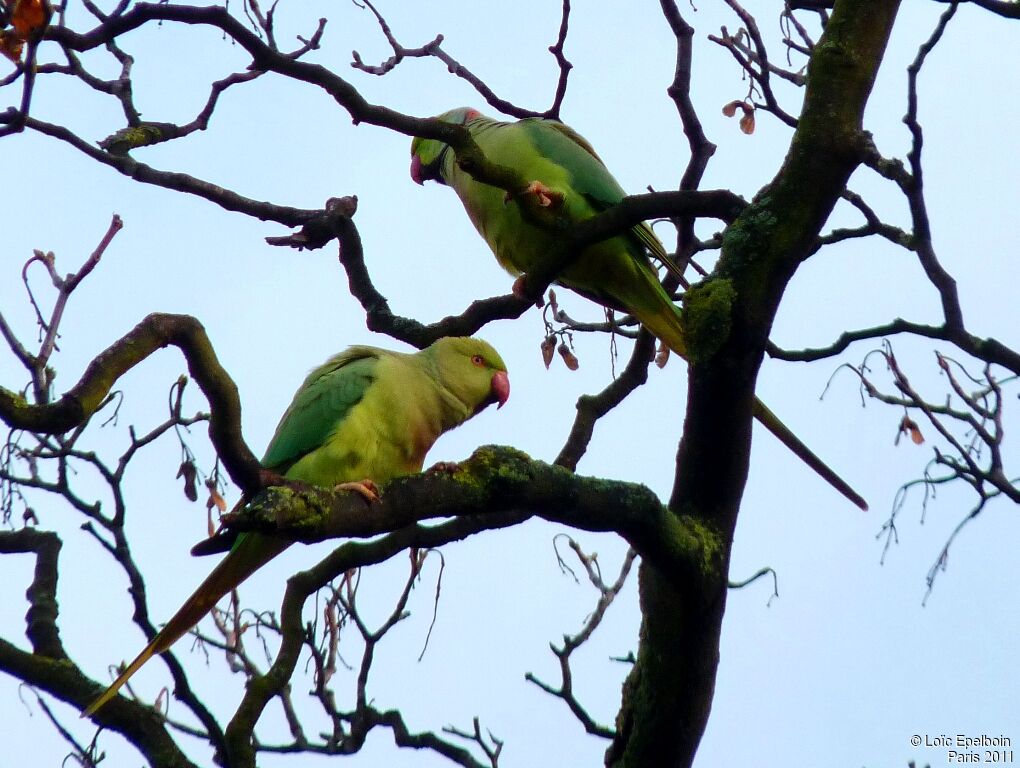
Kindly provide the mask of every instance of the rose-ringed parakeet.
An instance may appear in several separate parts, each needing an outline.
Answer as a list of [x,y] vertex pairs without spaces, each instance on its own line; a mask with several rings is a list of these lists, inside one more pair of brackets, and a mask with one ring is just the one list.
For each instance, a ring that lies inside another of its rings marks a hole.
[[[421,471],[426,454],[441,434],[463,423],[490,404],[503,405],[509,396],[509,380],[503,360],[488,343],[474,338],[454,337],[440,339],[419,353],[407,354],[364,346],[351,347],[310,372],[279,423],[262,462],[264,466],[294,480],[328,488],[351,487],[373,497],[372,484]],[[255,532],[240,533],[227,556],[112,685],[84,711],[83,716],[96,712],[151,656],[164,651],[196,624],[225,594],[290,545],[290,541]]]
[[[546,207],[565,222],[576,223],[589,218],[621,201],[626,194],[586,140],[569,127],[553,119],[531,118],[508,123],[491,119],[470,108],[459,108],[440,115],[439,120],[465,126],[488,162],[515,170],[527,186],[513,196],[501,188],[479,182],[459,166],[452,148],[437,140],[414,138],[411,147],[411,177],[419,185],[430,179],[454,188],[470,218],[503,267],[516,276],[532,272],[558,250],[558,230],[535,219],[534,211]],[[605,306],[629,313],[675,353],[687,356],[679,311],[663,288],[650,259],[672,266],[663,245],[645,222],[619,235],[590,245],[560,273],[555,281]],[[757,397],[753,409],[757,419],[825,480],[864,510],[868,504],[788,429]],[[521,205],[525,196],[532,196],[530,211]]]

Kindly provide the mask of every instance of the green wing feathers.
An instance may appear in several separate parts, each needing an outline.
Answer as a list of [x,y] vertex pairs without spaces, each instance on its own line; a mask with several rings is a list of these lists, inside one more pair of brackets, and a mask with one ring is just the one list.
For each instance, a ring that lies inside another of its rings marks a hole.
[[263,465],[284,474],[301,458],[324,444],[335,429],[362,399],[375,380],[380,351],[365,347],[353,347],[331,359],[311,372],[305,380],[282,418],[262,460]]

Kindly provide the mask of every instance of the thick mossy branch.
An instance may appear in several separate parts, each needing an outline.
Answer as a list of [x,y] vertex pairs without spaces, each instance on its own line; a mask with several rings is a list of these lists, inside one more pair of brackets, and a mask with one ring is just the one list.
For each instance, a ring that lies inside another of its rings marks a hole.
[[[775,177],[728,227],[716,271],[705,284],[728,282],[728,289],[703,295],[705,336],[690,369],[687,417],[678,455],[676,480],[669,506],[681,517],[703,521],[721,536],[723,568],[719,583],[706,583],[701,594],[691,597],[649,559],[640,568],[640,595],[643,618],[637,661],[627,679],[613,743],[605,762],[614,768],[652,765],[691,766],[710,712],[719,654],[719,635],[726,603],[726,569],[748,469],[754,388],[766,344],[782,295],[799,264],[812,253],[819,234],[867,146],[862,126],[864,112],[899,4],[897,0],[839,0],[810,60],[804,103],[790,149]],[[728,303],[731,309],[728,327],[714,315]]]
[[[231,527],[238,530],[254,528],[308,543],[333,538],[365,538],[384,534],[427,521],[451,517],[493,518],[493,527],[502,527],[500,517],[508,513],[534,516],[583,530],[620,533],[638,552],[665,573],[673,574],[690,587],[690,578],[718,577],[721,560],[720,538],[707,527],[668,511],[651,491],[642,485],[580,476],[565,469],[535,460],[512,448],[484,445],[452,470],[440,469],[391,481],[383,487],[380,501],[370,505],[357,493],[273,486],[256,495]],[[453,529],[449,541],[462,538]]]
[[171,123],[143,122],[119,130],[98,143],[100,148],[114,155],[123,155],[135,149],[160,143],[173,139],[180,133],[178,127]]
[[[709,309],[703,349],[692,362],[688,416],[678,462],[679,471],[670,507],[705,516],[725,532],[734,527],[748,465],[746,452],[754,384],[775,316],[784,292],[798,265],[811,254],[823,225],[845,189],[847,179],[861,161],[868,140],[863,131],[863,115],[899,5],[896,0],[837,3],[830,22],[816,46],[809,65],[804,104],[789,151],[772,182],[762,190],[726,230],[717,270],[700,290],[717,301],[695,302]],[[729,327],[716,316],[727,301],[731,310]],[[720,290],[708,292],[714,283],[721,283]]]
[[243,490],[250,493],[261,487],[262,467],[243,439],[240,426],[240,402],[235,383],[220,364],[203,326],[192,316],[154,313],[148,316],[127,334],[96,357],[89,365],[79,381],[57,401],[43,405],[31,405],[19,394],[0,386],[0,419],[11,428],[49,434],[61,434],[86,423],[104,402],[119,378],[154,352],[169,345],[177,346],[188,361],[189,372],[209,401],[211,413],[209,432],[211,441],[233,480]]
[[[271,487],[256,496],[232,524],[226,538],[241,530],[257,529],[308,542],[340,537],[375,538],[344,543],[313,568],[294,575],[288,585],[281,612],[283,643],[270,671],[249,681],[243,700],[225,733],[229,765],[255,765],[255,753],[249,735],[271,699],[283,690],[294,671],[302,649],[303,607],[309,596],[326,583],[353,568],[382,562],[409,548],[437,547],[479,533],[516,525],[534,516],[587,530],[619,532],[657,571],[672,591],[682,594],[701,616],[715,613],[705,604],[717,601],[719,583],[725,591],[724,547],[717,532],[689,518],[669,512],[649,489],[639,485],[577,476],[565,469],[532,460],[521,452],[505,447],[485,446],[451,470],[441,469],[392,481],[383,487],[380,501],[369,506],[362,496],[350,490],[336,493],[316,488]],[[438,518],[450,518],[427,526],[418,523]]]

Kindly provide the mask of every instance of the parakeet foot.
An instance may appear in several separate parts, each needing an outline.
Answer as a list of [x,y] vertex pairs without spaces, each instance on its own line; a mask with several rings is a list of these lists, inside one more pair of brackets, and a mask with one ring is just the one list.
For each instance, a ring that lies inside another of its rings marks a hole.
[[333,488],[334,491],[348,490],[352,490],[358,493],[370,503],[378,502],[380,497],[380,493],[378,488],[372,480],[365,479],[361,481],[340,483]]
[[530,183],[524,190],[524,194],[531,194],[535,195],[540,206],[545,207],[549,207],[553,205],[559,206],[563,201],[564,196],[563,193],[554,191],[536,179]]
[[[515,279],[511,289],[513,295],[520,299],[527,298],[526,293],[526,284],[527,276],[524,273]],[[535,306],[541,309],[544,305],[544,300],[542,296],[538,296],[535,301]]]
[[536,196],[538,204],[542,207],[559,206],[563,201],[564,196],[562,192],[558,192],[551,189],[538,180],[530,182],[526,188],[519,193],[512,193],[508,190],[504,195],[503,200],[504,206],[516,197],[531,194]]

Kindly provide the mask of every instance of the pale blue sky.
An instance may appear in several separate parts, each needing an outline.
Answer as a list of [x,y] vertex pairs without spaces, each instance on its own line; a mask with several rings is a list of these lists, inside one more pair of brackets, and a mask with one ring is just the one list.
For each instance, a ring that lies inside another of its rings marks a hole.
[[[780,598],[768,605],[769,587],[763,582],[729,597],[713,712],[696,765],[945,765],[944,750],[911,748],[912,734],[1005,734],[1020,748],[1020,719],[1010,693],[1020,688],[1014,554],[1020,528],[1013,507],[995,504],[958,539],[926,607],[924,577],[949,533],[974,502],[962,489],[944,489],[921,526],[917,497],[901,513],[900,540],[880,566],[878,533],[900,484],[921,474],[933,446],[892,445],[900,412],[860,401],[851,375],[839,375],[824,401],[817,399],[839,360],[811,365],[765,362],[758,389],[762,399],[869,499],[873,511],[862,514],[831,491],[768,435],[757,431],[733,561],[734,580],[769,564],[779,572]],[[88,360],[150,311],[188,312],[200,318],[242,393],[246,439],[260,452],[306,370],[350,343],[400,344],[368,332],[331,247],[308,254],[269,248],[262,238],[285,232],[192,198],[132,182],[52,140],[26,135],[2,139],[7,194],[0,260],[0,307],[27,343],[36,337],[18,273],[33,248],[55,251],[61,272],[77,268],[118,212],[126,225],[68,308],[57,364],[60,392],[76,380]],[[407,138],[368,126],[357,127],[326,95],[271,75],[226,93],[208,132],[136,154],[154,167],[190,172],[255,198],[312,209],[337,195],[359,195],[358,223],[372,275],[395,311],[428,321],[459,310],[474,298],[506,292],[510,285],[448,189],[411,183]],[[371,690],[379,707],[401,707],[413,728],[468,727],[474,714],[505,742],[503,766],[600,765],[605,743],[586,736],[564,707],[523,680],[526,670],[555,681],[556,668],[547,643],[579,628],[595,597],[558,573],[551,541],[561,527],[534,523],[448,547],[439,618],[423,663],[416,660],[431,617],[432,582],[425,583],[412,604],[413,617],[380,653]],[[1017,27],[964,6],[920,79],[928,197],[938,255],[958,280],[969,327],[1016,347],[1016,156],[1007,149],[1017,118],[1018,73],[1001,60]],[[666,87],[672,79],[675,46],[656,3],[617,5],[576,2],[566,52],[575,66],[562,117],[591,141],[627,190],[675,188],[688,154]],[[938,320],[937,298],[910,254],[873,239],[827,250],[797,273],[772,337],[788,348],[826,344],[841,331],[893,319]],[[538,110],[549,105],[556,72],[548,47],[560,21],[558,1],[463,5],[447,0],[411,9],[390,1],[379,5],[404,45],[419,46],[442,32],[446,48],[502,96]],[[514,395],[505,410],[490,410],[436,445],[432,460],[462,458],[483,442],[508,444],[552,461],[568,432],[577,395],[604,387],[610,371],[606,340],[575,336],[581,371],[541,368],[539,312],[484,329],[509,364]],[[437,61],[408,61],[381,80],[349,69],[351,48],[372,62],[390,55],[372,17],[348,2],[281,3],[277,39],[310,34],[319,15],[331,17],[321,50],[311,58],[349,77],[369,99],[423,117],[459,105],[486,105]],[[67,509],[35,500],[43,525],[62,531],[61,633],[74,659],[95,677],[142,647],[121,591],[127,586]],[[747,90],[734,63],[705,36],[739,24],[718,2],[681,10],[698,31],[693,96],[710,139],[719,145],[703,186],[730,188],[748,198],[777,171],[790,130],[764,114],[750,138],[719,110]],[[147,571],[154,620],[166,619],[211,566],[186,554],[205,533],[204,509],[185,500],[173,476],[180,458],[172,438],[144,455],[131,479],[133,544]],[[667,498],[683,413],[685,368],[677,359],[601,423],[579,472],[642,482]],[[122,45],[136,57],[135,89],[146,120],[187,122],[205,101],[208,82],[247,65],[243,52],[216,33],[167,25],[127,36]],[[901,155],[907,146],[904,69],[944,6],[913,1],[904,7],[866,119],[883,153]],[[612,722],[625,668],[607,659],[635,648],[638,616],[633,582],[576,668],[579,696],[601,722]],[[64,78],[45,77],[36,90],[35,114],[98,141],[123,124],[115,106]],[[5,743],[0,765],[58,765],[66,750],[34,706],[20,703],[16,683],[0,676]],[[121,430],[102,429],[95,445],[123,446],[125,424],[150,425],[162,417],[168,387],[185,366],[177,352],[167,350],[125,376]],[[30,558],[0,558],[0,632],[22,638]],[[192,665],[194,683],[225,715],[238,700],[240,682],[215,658],[210,667],[182,641],[176,651]],[[278,607],[285,576],[314,561],[316,552],[296,546],[241,590],[250,603]],[[906,225],[905,207],[889,184],[862,170],[851,182],[888,221]],[[902,360],[935,400],[943,390],[929,343],[894,342]],[[438,757],[394,751],[381,732],[351,765],[442,765]],[[365,601],[376,592],[382,617],[405,567],[398,562],[364,576]],[[624,551],[614,536],[577,535],[611,572]],[[136,691],[152,697],[170,679],[158,660],[137,675]],[[111,765],[137,765],[141,759],[114,734],[103,735]],[[598,319],[600,309],[560,290],[561,302],[575,318]],[[774,3],[747,2],[765,34],[775,38]],[[93,732],[70,707],[54,706],[84,742]],[[0,353],[0,383],[21,386],[14,358]],[[189,444],[211,465],[204,429],[195,429]],[[264,739],[286,738],[272,706]],[[353,681],[341,671],[334,684],[342,697]],[[108,77],[114,72],[99,54],[88,58]],[[853,348],[843,360],[857,362],[872,344]],[[1016,467],[1017,451],[1007,444],[1007,464]],[[840,209],[833,223],[857,222]],[[192,390],[188,410],[205,407]],[[32,283],[45,296],[41,269]]]

